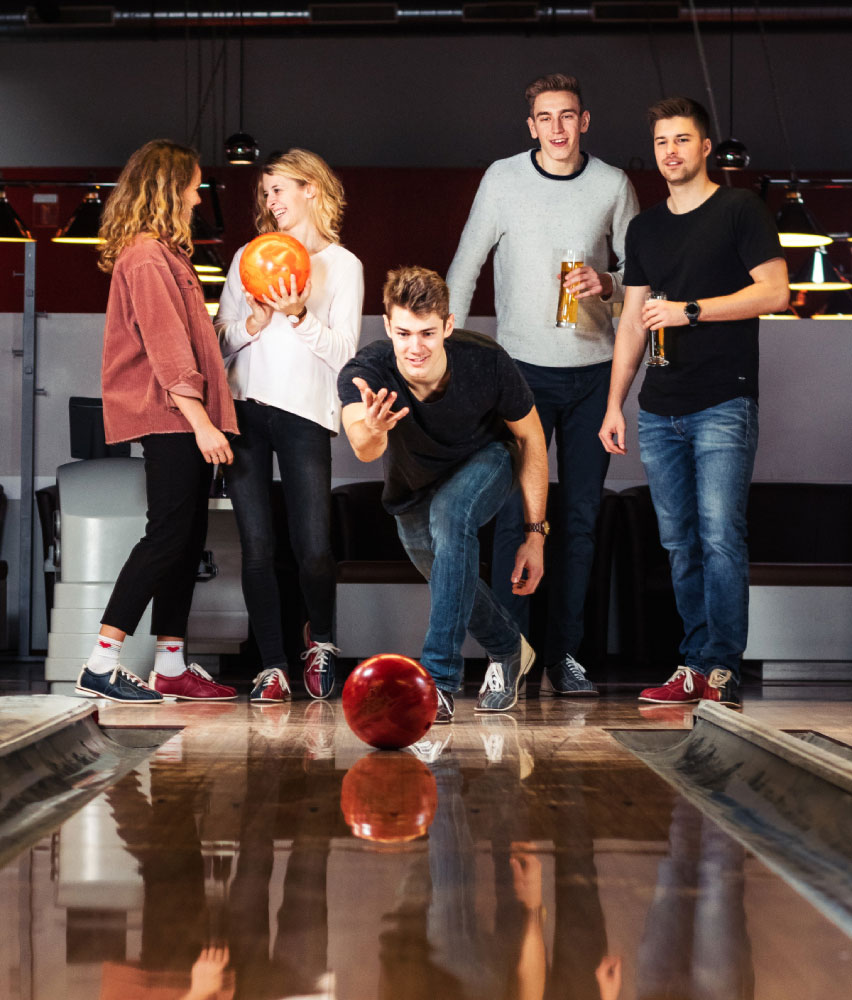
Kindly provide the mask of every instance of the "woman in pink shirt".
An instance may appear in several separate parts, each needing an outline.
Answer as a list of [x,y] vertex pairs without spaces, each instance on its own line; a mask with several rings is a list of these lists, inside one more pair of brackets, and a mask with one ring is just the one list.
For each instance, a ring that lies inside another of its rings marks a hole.
[[[101,227],[100,268],[112,276],[105,323],[102,378],[106,442],[140,441],[143,449],[148,510],[145,535],[132,550],[114,586],[97,642],[77,681],[78,692],[127,704],[161,703],[164,696],[203,701],[235,698],[235,689],[216,684],[199,666],[184,663],[184,641],[197,570],[206,537],[208,496],[214,463],[229,464],[234,459],[226,433],[237,433],[236,418],[216,338],[191,261],[191,214],[199,201],[201,174],[196,151],[157,139],[137,150],[127,163],[105,207]],[[120,651],[125,635],[133,633],[152,598],[152,631],[158,636],[156,658],[148,684],[120,665]]]

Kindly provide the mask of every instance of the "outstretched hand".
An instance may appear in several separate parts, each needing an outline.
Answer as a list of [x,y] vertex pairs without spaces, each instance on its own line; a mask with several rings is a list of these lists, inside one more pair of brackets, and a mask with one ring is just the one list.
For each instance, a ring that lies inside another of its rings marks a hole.
[[366,426],[373,434],[386,434],[395,427],[398,422],[409,413],[409,407],[403,407],[400,411],[393,412],[391,408],[397,398],[397,393],[383,388],[374,393],[365,380],[359,377],[355,377],[351,380],[359,390],[365,410],[363,419]]

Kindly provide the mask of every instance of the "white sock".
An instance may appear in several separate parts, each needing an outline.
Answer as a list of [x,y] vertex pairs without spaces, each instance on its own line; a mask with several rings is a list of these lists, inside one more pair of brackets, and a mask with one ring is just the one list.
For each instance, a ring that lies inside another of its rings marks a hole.
[[119,663],[122,641],[107,638],[103,636],[99,636],[96,642],[92,653],[88,659],[86,665],[91,672],[98,674],[110,674]]
[[182,674],[186,669],[184,654],[185,640],[171,640],[167,641],[157,641],[154,668],[155,672],[162,676],[176,677]]

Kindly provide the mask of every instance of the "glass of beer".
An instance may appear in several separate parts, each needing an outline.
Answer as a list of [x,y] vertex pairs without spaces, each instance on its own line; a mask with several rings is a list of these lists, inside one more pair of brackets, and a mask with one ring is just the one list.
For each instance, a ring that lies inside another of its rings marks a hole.
[[566,288],[564,283],[566,275],[576,268],[583,266],[585,253],[582,249],[570,249],[562,251],[561,260],[560,289],[555,326],[562,328],[576,328],[578,313],[578,298]]
[[[651,328],[648,332],[649,338],[649,356],[645,363],[648,367],[663,366],[667,366],[670,362],[666,359],[665,352],[665,331],[663,327],[655,330]],[[645,297],[645,301],[654,300],[666,300],[667,296],[665,292],[659,291],[649,291]]]

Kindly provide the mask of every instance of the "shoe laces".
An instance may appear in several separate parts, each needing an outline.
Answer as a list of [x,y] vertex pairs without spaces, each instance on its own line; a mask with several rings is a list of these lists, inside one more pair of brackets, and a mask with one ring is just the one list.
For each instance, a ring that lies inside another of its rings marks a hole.
[[212,676],[197,663],[192,663],[187,665],[186,669],[192,673],[208,681],[213,682]]
[[272,684],[276,677],[283,692],[290,692],[289,684],[286,676],[283,670],[277,667],[263,669],[252,681],[254,686],[261,685],[265,688]]
[[306,669],[322,673],[327,672],[329,658],[332,654],[336,656],[340,654],[340,649],[331,642],[316,642],[312,641],[310,648],[304,651],[301,655],[301,659],[306,661]]
[[487,760],[491,763],[501,763],[503,756],[503,752],[505,743],[504,734],[499,732],[492,732],[494,733],[481,734],[483,745]]
[[572,676],[577,680],[584,680],[586,676],[585,668],[569,654],[565,654],[561,662]]
[[484,692],[488,690],[495,692],[503,692],[505,689],[504,675],[502,662],[495,661],[491,661],[487,669],[483,683],[480,689],[480,693]]
[[411,753],[420,760],[425,763],[433,763],[438,760],[444,750],[449,744],[449,740],[435,740],[423,739],[412,744],[408,749]]
[[723,688],[732,678],[733,674],[731,670],[723,668],[714,668],[708,676],[707,681],[708,686],[717,689]]
[[113,670],[110,675],[110,683],[115,684],[119,675],[134,684],[145,690],[152,690],[143,680],[136,675],[119,664]]
[[679,666],[668,680],[664,686],[676,682],[680,677],[684,677],[683,684],[683,690],[687,693],[692,693],[694,689],[694,682],[693,678],[697,671],[687,666]]

